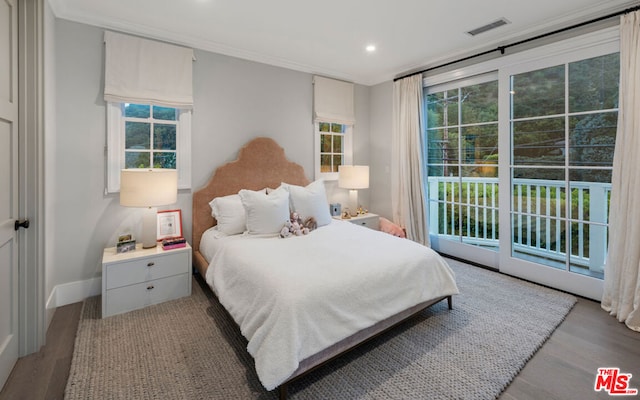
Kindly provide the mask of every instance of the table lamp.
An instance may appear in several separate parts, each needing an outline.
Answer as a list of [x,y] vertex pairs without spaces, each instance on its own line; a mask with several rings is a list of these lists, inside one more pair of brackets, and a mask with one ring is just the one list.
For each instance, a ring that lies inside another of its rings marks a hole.
[[369,166],[351,165],[341,165],[338,167],[339,177],[338,187],[342,188],[349,189],[349,206],[351,214],[357,214],[358,204],[358,194],[357,189],[365,189],[369,187]]
[[177,171],[174,169],[125,169],[121,171],[120,190],[120,205],[130,207],[141,207],[145,208],[145,212],[143,216],[141,238],[143,248],[151,248],[157,245],[157,207],[172,204],[177,201]]

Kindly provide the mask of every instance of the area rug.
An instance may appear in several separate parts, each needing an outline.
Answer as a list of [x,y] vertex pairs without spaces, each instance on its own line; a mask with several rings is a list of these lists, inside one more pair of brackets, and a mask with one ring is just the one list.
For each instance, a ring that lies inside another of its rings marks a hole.
[[[490,399],[497,398],[562,321],[575,303],[573,296],[452,260],[447,260],[455,272],[460,292],[453,300],[453,310],[448,310],[446,302],[439,303],[390,331],[296,381],[289,388],[289,399]],[[65,392],[66,399],[276,399],[276,392],[267,392],[259,383],[244,340],[234,323],[200,280],[194,280],[192,296],[100,320],[101,301],[99,296],[85,300],[77,334],[71,369]]]

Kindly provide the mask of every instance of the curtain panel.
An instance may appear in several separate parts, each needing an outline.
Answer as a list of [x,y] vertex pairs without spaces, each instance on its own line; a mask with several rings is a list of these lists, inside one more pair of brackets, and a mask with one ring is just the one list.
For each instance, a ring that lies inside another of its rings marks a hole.
[[313,76],[314,94],[314,122],[322,121],[338,123],[346,125],[355,125],[354,84],[348,82],[317,76]]
[[423,175],[422,145],[423,117],[423,90],[421,73],[395,82],[393,88],[393,121],[392,154],[392,174],[391,178],[392,192],[392,206],[394,222],[405,228],[408,238],[424,245],[429,245],[429,237],[426,224],[427,216]]
[[104,36],[105,46],[105,76],[104,99],[109,102],[115,102],[147,104],[184,109],[191,109],[193,105],[192,73],[193,53],[192,49],[107,31]]
[[601,307],[636,332],[640,330],[640,245],[640,209],[638,205],[640,201],[640,157],[640,100],[640,14],[640,10],[622,16],[620,26],[620,88],[618,121],[613,166],[609,224],[609,244],[605,271],[604,290]]

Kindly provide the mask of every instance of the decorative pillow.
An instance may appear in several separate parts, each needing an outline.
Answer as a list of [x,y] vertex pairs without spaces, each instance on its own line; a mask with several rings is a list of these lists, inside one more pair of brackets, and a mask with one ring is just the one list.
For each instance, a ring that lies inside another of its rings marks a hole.
[[214,198],[209,204],[212,210],[212,216],[216,219],[218,231],[228,235],[233,235],[243,233],[246,229],[246,214],[240,196],[237,194]]
[[331,217],[324,184],[323,180],[319,179],[311,183],[305,187],[283,183],[280,185],[290,193],[291,210],[299,214],[300,218],[304,221],[311,217],[315,218],[318,227],[331,224]]
[[279,234],[284,222],[289,220],[289,192],[279,187],[268,195],[263,191],[254,191],[243,189],[239,193],[246,215],[246,225],[249,234]]
[[379,219],[380,231],[402,238],[406,238],[406,234],[403,228],[387,219],[383,217],[380,217]]

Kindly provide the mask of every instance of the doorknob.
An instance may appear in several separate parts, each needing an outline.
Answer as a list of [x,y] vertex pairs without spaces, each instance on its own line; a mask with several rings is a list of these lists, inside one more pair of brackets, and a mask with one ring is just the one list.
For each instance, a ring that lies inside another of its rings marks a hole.
[[26,229],[29,228],[30,222],[28,219],[25,219],[21,220],[15,220],[14,227],[15,230],[17,231],[21,227]]

